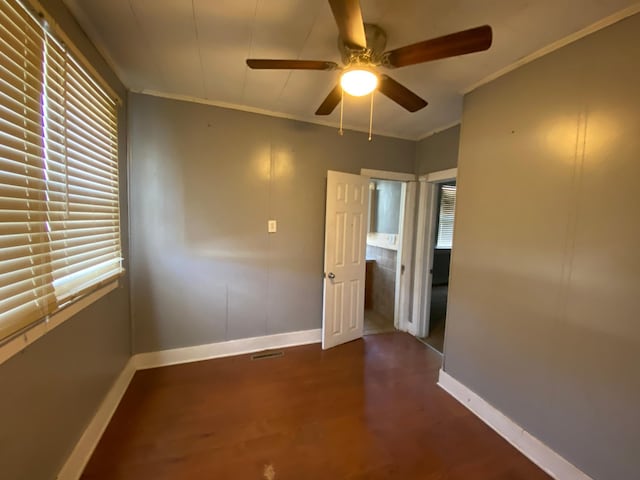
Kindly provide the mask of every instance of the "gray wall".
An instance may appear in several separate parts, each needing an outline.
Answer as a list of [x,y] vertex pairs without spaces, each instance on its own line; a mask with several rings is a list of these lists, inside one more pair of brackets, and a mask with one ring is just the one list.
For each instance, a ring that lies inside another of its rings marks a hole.
[[[0,477],[13,480],[51,480],[55,477],[112,384],[130,356],[130,327],[127,277],[123,277],[119,288],[86,309],[0,366],[0,382],[2,389],[0,400]],[[119,93],[124,96],[125,90],[89,42],[60,0],[40,0],[47,11],[53,15],[76,45]],[[123,106],[120,125],[121,139],[121,201],[125,258],[127,247],[126,136],[126,114]]]
[[445,370],[595,479],[632,479],[640,472],[640,373],[638,357],[640,350],[640,256],[637,249],[640,242],[640,88],[640,15],[636,15],[523,67],[471,93],[465,99],[459,163],[458,198],[445,347]]
[[460,125],[456,125],[419,141],[416,148],[416,173],[419,175],[457,167],[460,132]]
[[[365,134],[348,131],[340,138],[336,129],[208,106],[134,94],[130,96],[132,299],[135,352],[143,352],[321,327],[321,313],[326,173],[328,169],[357,173],[363,168],[414,171],[415,143],[377,136],[369,143]],[[267,234],[267,219],[278,220],[278,233]]]

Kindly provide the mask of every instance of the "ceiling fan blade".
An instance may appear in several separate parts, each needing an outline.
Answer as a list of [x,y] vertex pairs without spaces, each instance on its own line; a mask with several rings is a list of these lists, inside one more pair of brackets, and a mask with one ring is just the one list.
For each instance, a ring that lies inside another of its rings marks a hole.
[[349,46],[353,48],[366,48],[367,44],[362,15],[360,7],[359,0],[329,0],[330,5],[342,40]]
[[417,64],[434,60],[456,56],[486,50],[492,45],[492,30],[490,26],[485,25],[417,43],[386,52],[385,57],[390,67],[399,67]]
[[340,102],[342,98],[342,91],[341,87],[338,83],[331,91],[319,107],[315,113],[317,115],[327,115],[331,114],[336,107]]
[[394,101],[407,110],[411,112],[415,112],[427,106],[427,102],[396,81],[386,75],[380,75],[380,79],[378,87],[379,91],[389,98]]
[[337,64],[333,62],[327,61],[299,60],[285,60],[263,59],[247,59],[246,62],[251,69],[282,69],[305,70],[333,70],[338,68]]

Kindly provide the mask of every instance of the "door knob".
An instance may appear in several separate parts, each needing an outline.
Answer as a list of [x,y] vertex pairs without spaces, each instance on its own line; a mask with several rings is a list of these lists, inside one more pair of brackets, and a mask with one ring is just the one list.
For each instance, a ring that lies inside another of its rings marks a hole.
[[328,275],[328,278],[331,279],[335,279],[335,274],[332,272],[331,271]]

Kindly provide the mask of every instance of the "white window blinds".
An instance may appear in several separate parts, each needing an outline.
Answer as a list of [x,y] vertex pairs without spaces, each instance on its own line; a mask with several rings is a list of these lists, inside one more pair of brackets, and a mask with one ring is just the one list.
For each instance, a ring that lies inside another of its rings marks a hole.
[[438,226],[436,248],[447,249],[452,248],[455,210],[456,196],[456,185],[440,185],[440,205],[438,221]]
[[50,314],[74,298],[121,274],[117,146],[117,105],[61,45],[15,0],[3,0],[0,8],[0,341]]

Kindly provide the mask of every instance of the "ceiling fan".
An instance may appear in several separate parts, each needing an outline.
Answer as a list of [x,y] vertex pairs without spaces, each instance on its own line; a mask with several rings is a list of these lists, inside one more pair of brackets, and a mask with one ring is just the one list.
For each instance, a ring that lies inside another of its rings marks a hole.
[[418,111],[427,105],[426,101],[387,75],[377,73],[378,67],[392,69],[465,54],[487,50],[492,44],[492,28],[486,25],[427,40],[385,52],[386,34],[379,26],[363,23],[359,0],[328,0],[339,31],[338,46],[342,56],[344,67],[330,61],[261,59],[247,59],[246,64],[253,69],[335,70],[342,71],[340,81],[331,91],[314,114],[319,115],[330,115],[341,101],[343,92],[356,96],[362,96],[370,93],[377,88],[380,92],[410,112]]

